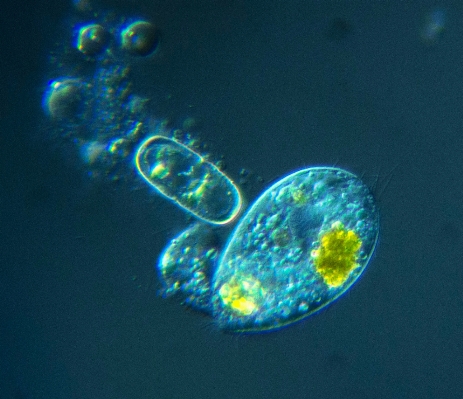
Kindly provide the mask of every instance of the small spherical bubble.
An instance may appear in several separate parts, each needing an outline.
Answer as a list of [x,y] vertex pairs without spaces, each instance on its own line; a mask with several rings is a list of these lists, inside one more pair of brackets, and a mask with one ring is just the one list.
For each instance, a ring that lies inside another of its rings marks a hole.
[[303,301],[299,304],[298,309],[299,313],[302,314],[307,313],[309,309],[309,305],[308,303]]
[[49,86],[44,98],[44,107],[50,116],[55,119],[71,119],[77,116],[79,112],[79,109],[83,101],[84,92],[84,84],[79,79],[73,78],[67,78],[65,79],[52,81]]
[[124,29],[121,33],[121,45],[124,50],[134,55],[146,56],[155,52],[159,46],[160,40],[160,31],[152,24],[145,21],[136,21]]
[[105,49],[107,45],[109,40],[109,36],[107,31],[100,25],[96,24],[91,24],[80,28],[77,39],[76,48],[81,52],[86,55],[93,56],[102,53]]

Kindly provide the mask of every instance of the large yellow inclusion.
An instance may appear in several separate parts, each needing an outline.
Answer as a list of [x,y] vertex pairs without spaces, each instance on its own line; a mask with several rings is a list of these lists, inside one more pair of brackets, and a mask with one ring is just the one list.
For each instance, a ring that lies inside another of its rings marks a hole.
[[326,284],[333,287],[337,287],[343,284],[347,279],[352,270],[356,268],[358,255],[362,242],[354,230],[347,230],[342,223],[338,221],[331,225],[331,229],[322,235],[320,239],[320,246],[311,253],[316,270],[323,278]]
[[241,276],[242,277],[233,276],[228,282],[222,285],[219,291],[219,295],[224,305],[232,309],[236,313],[247,316],[258,310],[262,302],[265,292],[261,285],[260,281],[250,276],[245,277]]

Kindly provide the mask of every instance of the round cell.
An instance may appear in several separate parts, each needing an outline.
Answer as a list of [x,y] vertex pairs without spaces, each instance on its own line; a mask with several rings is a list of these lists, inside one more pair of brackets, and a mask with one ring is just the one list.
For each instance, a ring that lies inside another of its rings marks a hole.
[[92,56],[102,53],[106,49],[109,39],[109,35],[107,31],[100,25],[96,24],[90,24],[79,29],[76,45],[76,48],[85,55]]
[[154,25],[146,21],[136,21],[124,29],[121,33],[121,44],[122,48],[133,55],[146,56],[155,52],[159,45],[161,37],[160,32]]
[[222,329],[239,332],[243,331],[254,332],[276,329],[299,320],[325,307],[345,292],[359,277],[369,262],[377,241],[379,229],[379,214],[373,198],[367,186],[353,174],[338,168],[317,167],[298,171],[280,180],[265,191],[240,220],[220,258],[212,283],[212,304],[213,314]]
[[137,170],[146,182],[171,201],[203,221],[214,224],[226,224],[235,219],[239,213],[242,205],[241,195],[235,184],[222,172],[214,165],[186,146],[175,140],[162,136],[157,135],[148,138],[140,145],[136,153],[135,162]]
[[64,79],[52,81],[49,85],[48,89],[45,94],[44,101],[44,106],[49,115],[53,118],[58,119],[73,119],[78,115],[84,102],[85,92],[87,85],[83,84],[79,79],[73,78],[64,78]]
[[195,223],[170,242],[164,252],[161,256],[158,265],[159,274],[163,285],[163,296],[170,296],[176,294],[180,295],[183,299],[184,303],[196,309],[209,313],[210,311],[210,298],[211,292],[210,288],[211,272],[216,263],[219,251],[218,245],[219,241],[217,236],[208,226],[201,223]]

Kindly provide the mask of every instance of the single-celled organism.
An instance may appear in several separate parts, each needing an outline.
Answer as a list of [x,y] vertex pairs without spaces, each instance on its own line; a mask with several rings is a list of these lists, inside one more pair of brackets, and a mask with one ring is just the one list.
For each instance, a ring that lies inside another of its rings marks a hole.
[[97,24],[90,24],[80,28],[77,37],[76,48],[85,55],[92,56],[102,53],[105,49],[108,43],[109,37],[108,33],[101,25]]
[[254,203],[235,228],[219,260],[212,282],[212,312],[220,328],[235,332],[254,332],[276,329],[306,317],[331,303],[348,289],[359,277],[367,265],[376,245],[379,229],[379,214],[373,198],[367,186],[353,174],[338,168],[316,167],[298,171],[280,180],[265,191]]
[[121,33],[121,47],[128,52],[134,55],[145,56],[152,54],[158,49],[161,37],[160,32],[154,25],[146,21],[136,21],[125,28]]
[[215,234],[208,226],[201,223],[195,223],[170,242],[160,258],[158,264],[158,268],[163,286],[162,292],[164,296],[180,295],[184,303],[196,309],[209,313],[211,312],[210,301],[211,290],[210,289],[211,273],[216,264],[219,251],[218,244],[218,238]]
[[89,87],[79,79],[75,78],[64,78],[51,81],[44,97],[44,107],[47,112],[53,119],[60,120],[73,120],[77,118],[82,111],[85,104],[86,93]]
[[226,224],[235,219],[239,213],[242,205],[241,195],[235,184],[213,164],[194,151],[177,141],[163,136],[155,135],[143,141],[136,152],[135,161],[136,167],[139,173],[149,185],[156,189],[160,193],[179,206],[203,221],[214,224]]

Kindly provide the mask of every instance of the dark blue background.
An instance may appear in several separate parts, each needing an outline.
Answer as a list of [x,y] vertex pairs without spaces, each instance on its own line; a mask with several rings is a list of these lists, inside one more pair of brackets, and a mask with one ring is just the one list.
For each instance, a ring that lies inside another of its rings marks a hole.
[[[463,249],[462,245],[463,143],[463,5],[458,1],[383,1],[126,1],[120,4],[108,0],[101,7],[122,16],[142,16],[156,23],[163,31],[162,49],[154,61],[142,61],[134,65],[135,88],[153,97],[153,113],[157,118],[169,117],[177,124],[190,115],[201,120],[201,135],[215,153],[224,155],[230,176],[237,179],[241,168],[246,168],[266,182],[248,184],[245,191],[249,202],[273,179],[304,166],[336,164],[362,176],[375,189],[382,216],[380,242],[375,256],[361,280],[333,306],[308,320],[275,333],[252,336],[230,336],[217,331],[211,320],[156,295],[159,286],[153,265],[167,241],[185,225],[183,213],[161,199],[147,200],[145,191],[133,191],[127,186],[90,182],[81,166],[59,142],[52,143],[40,102],[50,73],[48,55],[54,44],[70,40],[70,27],[76,15],[70,4],[57,0],[46,2],[14,2],[2,9],[0,146],[0,398],[162,398],[264,398],[373,399],[392,398],[463,398]],[[428,14],[439,8],[446,13],[445,29],[434,44],[424,42],[420,35]]]

